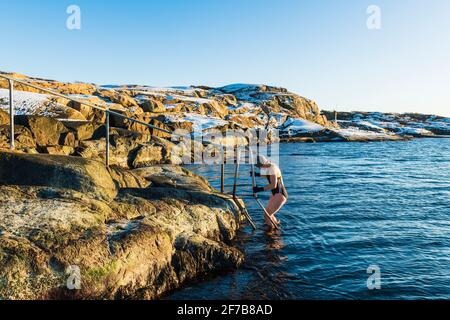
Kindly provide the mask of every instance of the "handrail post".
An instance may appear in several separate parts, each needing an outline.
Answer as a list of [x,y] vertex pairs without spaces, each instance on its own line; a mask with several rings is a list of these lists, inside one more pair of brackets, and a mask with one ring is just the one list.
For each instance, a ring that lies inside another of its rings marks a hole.
[[12,80],[8,79],[9,85],[9,93],[10,121],[10,149],[13,150],[15,149],[15,136],[14,119],[15,115],[14,108],[14,102],[13,97],[14,99],[14,92],[13,94],[14,88],[14,83]]
[[106,111],[106,166],[109,166],[110,164],[109,154],[110,152],[110,115],[109,111]]
[[221,193],[225,193],[225,164],[224,161],[221,165]]
[[239,176],[240,162],[240,156],[239,152],[236,147],[236,154],[235,152],[236,158],[235,171],[234,180],[233,193],[233,197],[236,198],[238,177]]

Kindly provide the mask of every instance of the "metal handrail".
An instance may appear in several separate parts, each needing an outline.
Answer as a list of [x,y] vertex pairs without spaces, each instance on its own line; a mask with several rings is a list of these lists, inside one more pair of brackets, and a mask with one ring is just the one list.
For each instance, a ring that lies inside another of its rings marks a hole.
[[95,104],[88,102],[79,100],[49,89],[43,88],[25,81],[17,79],[5,75],[0,73],[0,78],[3,78],[11,82],[16,82],[35,89],[49,94],[81,104],[104,112],[108,112],[113,115],[132,121],[136,123],[141,124],[160,131],[168,134],[172,134],[172,132],[152,125],[144,122],[124,115],[118,112],[113,111],[107,108],[99,106]]
[[92,103],[73,98],[55,91],[41,87],[23,80],[17,79],[0,73],[0,78],[6,79],[9,82],[10,98],[10,149],[15,150],[14,139],[14,101],[13,103],[14,82],[30,87],[45,93],[71,101],[106,113],[106,165],[109,166],[109,154],[110,148],[109,144],[110,138],[109,131],[110,133],[110,114],[127,120],[150,128],[174,136],[173,132],[158,127],[133,118],[124,115],[118,112],[110,110],[109,108],[102,107]]
[[[9,84],[10,119],[10,149],[15,150],[14,119],[15,115],[14,108],[14,82],[30,87],[45,93],[71,101],[106,113],[106,165],[109,166],[110,140],[110,114],[150,128],[170,135],[171,137],[186,138],[186,137],[144,122],[124,115],[120,113],[98,105],[67,96],[56,91],[41,87],[23,80],[17,79],[0,73],[0,78],[6,79]],[[239,163],[237,162],[234,174],[233,199],[243,212],[255,230],[256,228],[251,218],[246,210],[240,206],[236,193],[238,174],[239,176]],[[221,177],[221,193],[225,193],[225,161],[221,166],[220,179]],[[206,141],[202,141],[202,144],[212,146],[224,150],[225,146]]]
[[[164,129],[130,117],[124,115],[120,113],[97,105],[92,103],[69,97],[69,96],[32,84],[28,82],[7,76],[3,74],[0,74],[0,78],[3,78],[9,81],[10,87],[10,91],[14,90],[13,89],[13,83],[16,82],[35,89],[58,97],[87,106],[124,119],[131,121],[135,123],[140,124],[164,133],[180,138],[186,138],[186,136],[176,134],[171,131]],[[224,146],[212,143],[207,141],[202,143],[206,145],[211,145],[218,148],[223,148]],[[13,115],[10,116],[13,117]]]

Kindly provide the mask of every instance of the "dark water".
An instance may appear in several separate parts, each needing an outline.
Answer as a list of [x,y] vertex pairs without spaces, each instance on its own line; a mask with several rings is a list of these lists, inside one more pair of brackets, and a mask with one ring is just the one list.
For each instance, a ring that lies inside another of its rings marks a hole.
[[[285,144],[281,146],[281,165],[290,196],[289,202],[278,216],[282,223],[282,231],[270,233],[260,230],[254,232],[246,226],[240,233],[236,243],[246,253],[246,262],[239,270],[193,284],[172,295],[169,299],[411,299],[450,299],[450,139],[428,139],[407,142],[295,144]],[[367,290],[368,265],[378,265],[381,271],[381,290]],[[263,225],[261,212],[249,198],[247,203],[254,218],[259,226]],[[200,168],[199,172],[206,175],[212,168]],[[241,192],[249,192],[241,188]]]

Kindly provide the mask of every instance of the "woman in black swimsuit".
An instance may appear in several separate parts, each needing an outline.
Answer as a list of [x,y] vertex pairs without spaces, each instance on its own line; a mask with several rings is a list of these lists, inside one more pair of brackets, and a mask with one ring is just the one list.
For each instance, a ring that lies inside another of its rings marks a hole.
[[[262,170],[260,176],[266,176],[270,184],[265,187],[255,187],[254,192],[256,193],[270,190],[272,192],[272,196],[269,201],[266,210],[273,222],[278,225],[279,221],[275,216],[286,203],[288,199],[288,194],[284,185],[282,176],[281,171],[278,166],[274,163],[270,161],[264,156],[259,156],[256,166]],[[267,216],[266,218],[266,224],[272,226],[271,222],[269,221]]]

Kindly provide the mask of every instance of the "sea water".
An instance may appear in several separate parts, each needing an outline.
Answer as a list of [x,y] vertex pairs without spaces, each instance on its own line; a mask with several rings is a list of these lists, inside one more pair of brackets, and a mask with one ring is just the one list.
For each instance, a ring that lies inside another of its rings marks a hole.
[[[251,198],[245,200],[250,212],[260,229],[254,232],[248,225],[240,231],[234,244],[246,253],[245,264],[237,270],[191,283],[167,298],[172,299],[450,299],[450,139],[420,139],[406,142],[289,144],[281,144],[280,161],[290,199],[278,216],[282,223],[282,231],[269,232],[264,230],[262,212]],[[196,172],[210,177],[217,174],[217,168],[195,167]],[[243,168],[240,183],[249,183],[248,168]],[[241,186],[239,193],[250,193],[250,189]],[[267,202],[268,195],[261,198]]]

